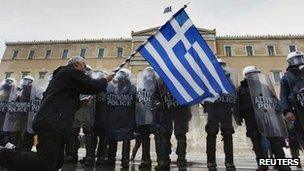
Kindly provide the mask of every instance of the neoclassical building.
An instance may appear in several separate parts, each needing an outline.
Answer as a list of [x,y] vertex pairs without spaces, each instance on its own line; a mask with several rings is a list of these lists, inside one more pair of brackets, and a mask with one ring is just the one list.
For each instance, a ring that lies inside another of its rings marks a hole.
[[[42,79],[52,72],[55,68],[66,63],[69,58],[76,55],[80,55],[86,58],[90,66],[94,69],[104,69],[110,72],[114,69],[127,58],[129,54],[158,29],[158,27],[148,29],[131,33],[131,38],[105,39],[61,40],[10,42],[6,42],[6,49],[4,53],[3,58],[0,64],[0,79],[7,77],[12,77],[18,80],[25,75],[30,75],[37,79]],[[250,65],[257,65],[264,73],[269,74],[276,86],[286,67],[286,55],[292,51],[299,50],[304,50],[304,35],[274,35],[252,36],[247,35],[243,36],[217,36],[215,28],[212,30],[199,28],[198,30],[205,39],[210,47],[217,56],[227,61],[229,66],[235,69],[239,74],[240,80],[243,67]],[[133,59],[127,67],[130,68],[135,75],[149,64],[137,53]]]
[[[158,27],[148,29],[131,33],[131,38],[105,39],[61,40],[36,41],[18,42],[6,42],[6,49],[2,60],[0,64],[0,79],[7,77],[12,77],[18,80],[26,75],[30,75],[37,79],[44,79],[55,69],[61,65],[65,65],[68,59],[73,56],[78,55],[85,57],[89,65],[94,69],[104,69],[109,72],[114,69],[129,56],[129,54],[137,48],[144,41],[156,31]],[[279,80],[286,68],[287,64],[285,59],[288,53],[297,50],[304,51],[304,35],[274,35],[252,36],[247,35],[243,36],[216,36],[216,30],[202,29],[200,27],[199,31],[215,54],[227,62],[229,66],[235,69],[239,74],[239,79],[242,79],[242,71],[245,66],[254,65],[260,68],[264,73],[268,74],[274,83],[277,93],[279,89]],[[205,141],[204,124],[206,121],[206,115],[195,115],[190,125],[190,131],[188,135],[188,151],[199,156],[205,152]],[[234,137],[235,145],[234,144],[236,156],[252,156],[251,146],[249,141],[245,138],[245,131],[244,127],[238,128]],[[136,54],[132,61],[127,66],[135,75],[149,65],[140,54]],[[216,153],[223,154],[222,147]],[[220,147],[223,144],[219,142]]]

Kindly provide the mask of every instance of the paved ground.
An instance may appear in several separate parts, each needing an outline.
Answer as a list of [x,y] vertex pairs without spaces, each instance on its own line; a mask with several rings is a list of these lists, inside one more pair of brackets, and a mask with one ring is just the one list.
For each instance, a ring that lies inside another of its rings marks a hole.
[[[135,163],[131,163],[129,169],[122,169],[120,168],[120,164],[119,157],[120,159],[120,154],[118,154],[118,157],[115,168],[107,167],[87,167],[79,165],[66,165],[61,169],[64,171],[115,171],[120,171],[118,170],[124,171],[126,170],[135,171],[139,170],[138,166],[140,162],[140,154],[138,154],[134,162]],[[188,171],[203,171],[208,170],[206,166],[206,156],[187,156],[188,164]],[[247,171],[254,170],[256,169],[256,165],[255,160],[252,156],[248,157],[244,156],[246,157],[236,157],[235,159],[235,163],[237,170],[242,171]],[[224,163],[224,156],[220,156],[217,160],[218,168],[219,171],[223,170],[224,171],[225,170]],[[176,161],[176,155],[172,155],[171,158],[173,162],[172,161],[171,169],[169,170],[176,171],[178,170],[174,161]],[[153,165],[152,169],[148,169],[144,170],[145,171],[151,171],[155,169],[153,169],[157,164],[155,161],[156,160],[155,155],[152,154]],[[79,154],[80,158],[82,158],[85,154],[83,150],[84,149],[80,149]],[[296,167],[292,167],[293,170],[297,170]]]

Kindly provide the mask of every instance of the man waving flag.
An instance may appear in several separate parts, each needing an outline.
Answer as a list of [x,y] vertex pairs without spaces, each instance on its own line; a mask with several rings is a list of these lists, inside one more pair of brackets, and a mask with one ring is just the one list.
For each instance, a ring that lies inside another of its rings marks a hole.
[[185,11],[185,6],[172,16],[173,17],[160,28],[157,33],[152,36],[142,45],[137,49],[140,53],[150,64],[153,67],[163,80],[172,94],[181,105],[186,105],[195,104],[206,100],[215,99],[224,93],[230,93],[233,91],[233,87],[224,72],[213,53],[206,42],[195,27]]

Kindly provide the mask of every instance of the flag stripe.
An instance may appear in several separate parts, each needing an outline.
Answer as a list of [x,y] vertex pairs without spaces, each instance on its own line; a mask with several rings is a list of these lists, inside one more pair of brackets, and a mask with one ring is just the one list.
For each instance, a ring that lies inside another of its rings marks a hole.
[[193,90],[194,88],[195,93],[199,95],[202,95],[204,92],[201,88],[194,80],[191,75],[190,72],[189,67],[187,70],[184,66],[175,55],[169,43],[166,43],[166,39],[164,38],[162,34],[157,34],[155,37],[159,42],[162,45],[158,45],[165,51],[164,55],[169,58],[168,62],[172,63],[174,68],[179,68],[175,71],[178,72],[175,74],[180,74],[182,78],[183,78],[188,81],[190,86]]
[[148,42],[145,47],[146,51],[152,55],[149,56],[151,56],[150,60],[156,62],[152,64],[157,64],[161,70],[158,71],[162,71],[161,74],[158,75],[163,75],[163,80],[165,75],[169,78],[170,82],[172,82],[172,86],[168,86],[170,87],[170,92],[171,90],[172,92],[172,87],[175,87],[176,91],[185,99],[182,101],[191,101],[192,98],[184,88],[182,85],[174,75],[175,74],[172,74],[170,70],[165,63],[162,58],[150,43]]
[[[192,78],[197,84],[199,86],[204,90],[205,90],[205,93],[208,93],[210,96],[210,92],[207,88],[205,84],[201,78],[199,73],[196,72],[200,70],[201,69],[197,70],[195,69],[196,63],[197,62],[193,62],[193,60],[192,58],[188,60],[187,60],[186,56],[187,52],[182,41],[179,41],[173,48],[173,52],[182,65],[187,69],[190,74],[190,75]],[[191,63],[192,61],[193,63]],[[200,95],[202,95],[201,93]]]
[[188,60],[195,60],[192,65],[193,65],[199,68],[197,70],[199,73],[200,77],[206,85],[208,87],[208,91],[212,93],[213,95],[217,95],[219,93],[217,93],[219,89],[220,88],[218,84],[211,74],[208,69],[203,62],[201,62],[199,57],[196,51],[195,52],[193,48],[190,48],[189,53],[190,51],[189,55],[191,55],[190,59]]
[[[176,61],[172,61],[172,59],[170,59],[170,55],[173,55],[171,54],[167,54],[166,50],[161,45],[159,41],[154,37],[153,38],[149,40],[151,44],[162,58],[165,62],[164,62],[167,67],[170,68],[170,72],[175,73],[172,75],[176,75],[182,86],[188,91],[190,96],[195,96],[199,95],[194,89],[191,84],[192,83],[188,82],[186,78],[181,74],[185,74],[178,72],[181,70],[181,66],[177,66],[176,63]],[[188,75],[190,78],[189,72]],[[192,85],[194,83],[193,81]],[[203,93],[202,91],[201,95]]]

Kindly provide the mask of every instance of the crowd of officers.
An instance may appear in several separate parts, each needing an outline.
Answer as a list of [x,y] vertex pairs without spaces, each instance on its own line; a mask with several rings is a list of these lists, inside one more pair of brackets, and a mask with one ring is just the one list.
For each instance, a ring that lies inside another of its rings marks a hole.
[[[129,168],[130,160],[134,160],[138,148],[142,146],[141,162],[139,168],[151,168],[150,143],[150,134],[154,135],[157,160],[158,164],[155,169],[162,170],[169,170],[171,162],[170,156],[172,145],[170,141],[173,132],[177,142],[176,152],[178,169],[187,169],[186,155],[188,124],[192,117],[191,106],[185,106],[179,105],[162,80],[151,67],[147,67],[139,75],[135,84],[132,80],[132,75],[129,69],[121,69],[107,86],[106,91],[93,95],[80,94],[79,98],[83,103],[75,115],[71,132],[65,141],[64,150],[64,163],[82,163],[86,166],[115,166],[118,141],[122,143],[121,168]],[[282,147],[286,146],[285,139],[288,138],[293,159],[298,157],[303,144],[303,125],[301,104],[304,98],[302,79],[304,81],[304,57],[302,52],[293,52],[287,56],[288,67],[281,81],[280,108],[272,86],[267,84],[267,80],[258,68],[254,66],[245,67],[243,72],[244,80],[241,81],[239,86],[232,81],[232,74],[223,60],[218,60],[227,76],[235,87],[235,91],[230,94],[224,94],[218,99],[202,103],[204,110],[208,115],[208,119],[205,129],[207,136],[206,141],[207,165],[210,170],[217,170],[216,157],[216,137],[220,129],[223,137],[226,170],[235,171],[233,155],[233,140],[232,135],[234,131],[233,120],[240,125],[244,122],[247,130],[246,135],[251,140],[256,159],[272,157],[268,155],[270,150],[275,158],[286,158]],[[33,144],[34,133],[31,125],[38,107],[41,103],[43,88],[35,88],[35,80],[31,77],[24,77],[16,89],[16,82],[11,78],[7,78],[1,83],[0,96],[1,103],[0,110],[0,120],[3,127],[0,137],[0,145],[4,146],[10,143],[16,145],[16,150],[30,151]],[[95,79],[105,78],[109,73],[101,70],[95,71],[88,67],[85,74]],[[79,136],[82,129],[84,136],[86,155],[79,162],[78,151],[80,144]],[[264,123],[260,111],[264,105],[275,106],[272,111],[268,106],[266,112],[270,111],[268,119],[274,124]],[[264,100],[255,101],[255,93],[265,96]],[[131,154],[130,144],[131,139],[137,140]],[[289,166],[277,166],[277,170],[290,170]],[[258,166],[257,171],[268,170],[267,166]],[[15,102],[22,102],[23,106],[14,107]],[[261,106],[257,108],[254,103],[261,102]],[[266,98],[274,98],[267,101]]]

